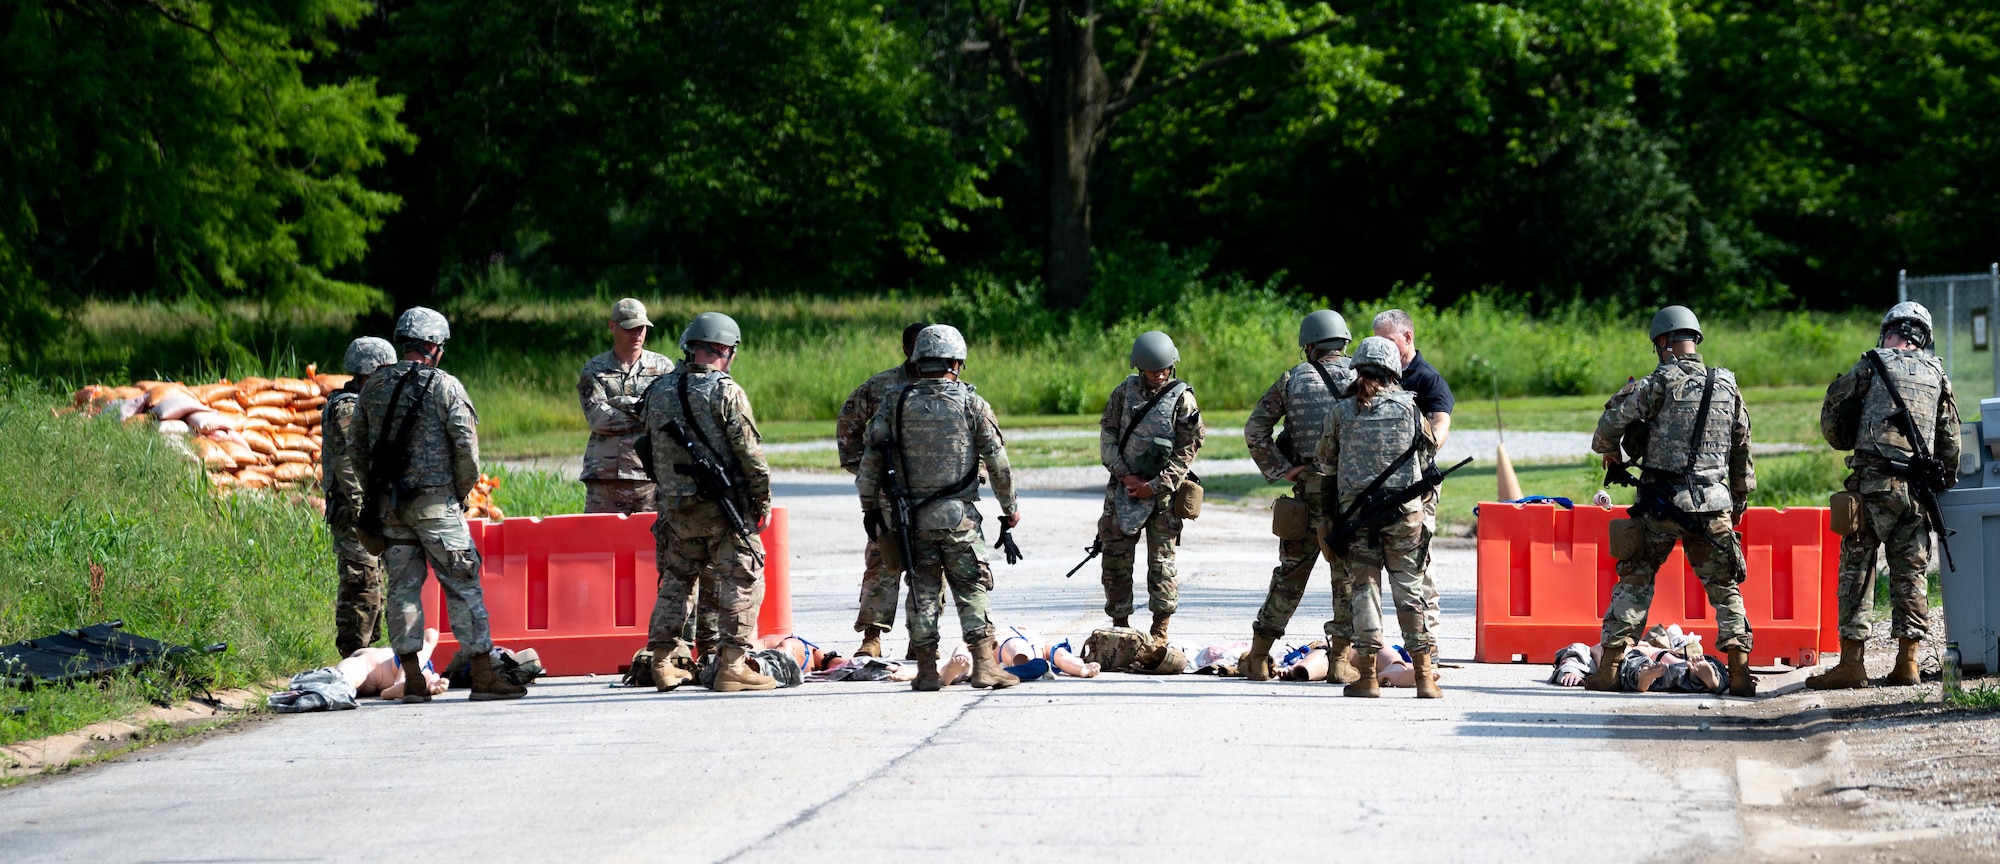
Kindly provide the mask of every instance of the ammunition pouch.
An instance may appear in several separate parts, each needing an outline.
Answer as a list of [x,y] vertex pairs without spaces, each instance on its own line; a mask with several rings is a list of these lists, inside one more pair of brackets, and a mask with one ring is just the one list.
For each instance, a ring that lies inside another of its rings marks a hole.
[[1129,467],[1139,476],[1149,479],[1155,478],[1167,467],[1169,458],[1174,448],[1174,440],[1163,438],[1152,438],[1147,443],[1146,448],[1129,461]]
[[1610,521],[1608,532],[1608,551],[1613,558],[1622,561],[1638,557],[1643,551],[1645,543],[1645,525],[1642,519],[1626,518]]
[[1829,500],[1830,514],[1830,528],[1836,534],[1844,537],[1859,533],[1865,513],[1862,496],[1849,492],[1842,492],[1833,494]]
[[1272,534],[1282,540],[1296,540],[1305,539],[1311,534],[1310,517],[1310,508],[1304,500],[1288,496],[1281,496],[1273,501]]
[[1194,476],[1190,475],[1173,492],[1171,500],[1171,511],[1175,517],[1185,520],[1194,520],[1200,517],[1205,490]]

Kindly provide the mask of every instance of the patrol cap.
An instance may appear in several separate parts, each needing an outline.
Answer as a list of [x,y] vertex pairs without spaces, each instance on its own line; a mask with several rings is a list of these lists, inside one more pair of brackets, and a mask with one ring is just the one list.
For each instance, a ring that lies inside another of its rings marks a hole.
[[399,318],[393,334],[400,339],[406,339],[435,344],[443,344],[451,337],[448,322],[442,314],[432,309],[420,306],[407,309]]
[[372,336],[357,338],[350,343],[344,355],[343,366],[346,372],[355,375],[369,375],[381,367],[396,364],[396,355],[394,349],[387,340]]
[[912,361],[935,360],[951,360],[964,361],[967,356],[967,345],[961,333],[953,325],[929,325],[917,335],[911,356]]
[[1330,310],[1318,310],[1307,315],[1301,322],[1298,340],[1299,347],[1310,347],[1319,343],[1337,339],[1343,341],[1340,346],[1326,346],[1337,350],[1352,340],[1351,333],[1343,317],[1337,312]]
[[720,312],[705,312],[695,317],[683,332],[679,344],[684,351],[689,349],[691,343],[700,342],[732,347],[737,346],[740,342],[740,328],[732,318]]
[[628,330],[652,326],[643,302],[635,298],[626,298],[618,301],[613,308],[610,320],[622,329]]
[[1399,379],[1402,371],[1401,353],[1395,342],[1384,337],[1371,335],[1361,341],[1353,354],[1352,367],[1357,373],[1372,370],[1375,374]]
[[1156,330],[1142,333],[1135,339],[1130,356],[1131,365],[1143,371],[1162,371],[1176,366],[1180,361],[1180,356],[1172,340],[1166,333]]
[[1693,341],[1698,344],[1703,340],[1702,330],[1695,314],[1685,306],[1674,305],[1663,308],[1653,317],[1649,332],[1649,339],[1656,342],[1660,337],[1687,330],[1693,334]]

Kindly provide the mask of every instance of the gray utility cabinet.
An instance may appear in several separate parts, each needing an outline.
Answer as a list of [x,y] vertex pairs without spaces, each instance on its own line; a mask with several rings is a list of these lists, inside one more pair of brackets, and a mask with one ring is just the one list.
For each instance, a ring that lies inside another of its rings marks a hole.
[[1946,527],[1956,533],[1950,539],[1957,571],[1940,567],[1947,639],[1958,642],[1964,668],[1973,674],[2000,673],[2000,399],[1982,400],[1981,422],[1963,424],[1961,438],[1962,450],[1957,487],[1940,495],[1940,508]]

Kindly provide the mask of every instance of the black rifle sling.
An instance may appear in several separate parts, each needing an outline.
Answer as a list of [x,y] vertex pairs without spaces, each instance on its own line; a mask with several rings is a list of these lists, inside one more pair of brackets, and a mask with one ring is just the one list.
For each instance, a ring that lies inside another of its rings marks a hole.
[[1329,374],[1319,360],[1310,360],[1309,363],[1316,371],[1330,394],[1335,399],[1343,398]]
[[1119,455],[1123,459],[1124,452],[1130,438],[1141,419],[1157,405],[1161,400],[1170,394],[1177,393],[1180,388],[1187,386],[1183,381],[1174,381],[1148,400],[1138,412],[1134,414],[1121,434],[1118,450]]
[[1866,354],[1875,370],[1877,379],[1887,390],[1897,410],[1905,419],[1903,432],[1910,440],[1911,449],[1919,458],[1927,460],[1931,458],[1928,442],[1921,439],[1917,432],[1914,419],[1900,393],[1891,380],[1888,371],[1877,350],[1871,350]]
[[[906,490],[908,482],[907,464],[903,447],[903,420],[908,398],[914,388],[910,385],[905,385],[898,400],[895,412],[896,418],[894,444],[898,468]],[[963,491],[977,482],[980,463],[976,452],[967,474],[954,484],[927,497],[910,507],[911,519],[915,518],[915,512],[925,506]]]
[[1707,418],[1710,412],[1711,400],[1716,380],[1717,370],[1711,366],[1707,371],[1702,397],[1697,412],[1689,446],[1689,455],[1682,473],[1682,477],[1691,477],[1695,470],[1701,447],[1704,442]]
[[1370,497],[1380,490],[1389,477],[1401,469],[1414,455],[1420,446],[1422,435],[1422,414],[1412,402],[1414,429],[1411,445],[1365,488],[1348,508],[1341,513],[1342,522],[1352,522],[1362,506],[1367,503]]

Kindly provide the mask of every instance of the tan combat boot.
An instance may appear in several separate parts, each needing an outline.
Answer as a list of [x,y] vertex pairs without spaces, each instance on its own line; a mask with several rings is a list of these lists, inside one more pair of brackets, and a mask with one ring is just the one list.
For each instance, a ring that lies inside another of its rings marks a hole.
[[1260,682],[1272,680],[1274,672],[1274,659],[1270,653],[1275,640],[1262,635],[1254,635],[1251,647],[1240,659],[1240,671],[1247,680]]
[[1895,665],[1884,683],[1889,686],[1913,686],[1920,683],[1920,670],[1917,658],[1917,651],[1920,644],[1919,640],[1898,638],[1898,651]]
[[521,698],[527,693],[526,688],[503,679],[493,670],[491,654],[480,652],[469,657],[468,666],[472,679],[470,701],[491,701]]
[[695,676],[687,669],[672,655],[672,649],[667,646],[655,646],[650,670],[654,684],[659,692],[669,692],[687,683]]
[[1442,691],[1437,682],[1435,670],[1435,649],[1427,651],[1411,653],[1411,658],[1415,673],[1416,697],[1422,699],[1433,699],[1442,698]]
[[855,653],[855,657],[881,657],[881,636],[883,631],[879,628],[870,626],[865,629],[862,643]]
[[718,693],[773,690],[778,686],[773,677],[751,669],[745,659],[746,652],[741,647],[727,646],[720,650],[716,660],[716,673],[711,689]]
[[1347,656],[1351,646],[1350,640],[1329,637],[1326,641],[1329,663],[1327,682],[1345,685],[1353,683],[1360,677],[1355,665]]
[[1359,678],[1343,688],[1343,696],[1349,697],[1372,698],[1380,698],[1380,682],[1377,676],[1377,666],[1378,656],[1376,652],[1360,652],[1354,665]]
[[1859,689],[1868,688],[1870,684],[1864,666],[1865,640],[1841,639],[1841,659],[1833,669],[1811,676],[1806,683],[1810,690]]
[[401,700],[405,704],[418,704],[432,701],[428,683],[423,673],[422,666],[416,653],[397,655],[404,675],[405,691]]
[[935,648],[919,652],[913,646],[911,651],[917,655],[915,659],[919,670],[917,677],[912,680],[911,686],[914,691],[933,692],[943,689],[943,682],[938,669],[938,657]]
[[1623,688],[1619,672],[1626,652],[1630,647],[1629,643],[1615,642],[1605,644],[1597,666],[1590,675],[1586,676],[1583,685],[1587,690],[1601,692],[1618,692]]
[[974,669],[969,684],[975,689],[1002,689],[1022,683],[1019,678],[1001,668],[996,657],[997,645],[993,637],[989,635],[972,646]]
[[1747,650],[1731,649],[1727,652],[1730,680],[1729,691],[1730,695],[1740,697],[1756,697],[1756,681],[1749,668],[1749,656]]
[[1164,614],[1154,615],[1150,630],[1150,634],[1157,644],[1167,642],[1168,635],[1170,615]]

